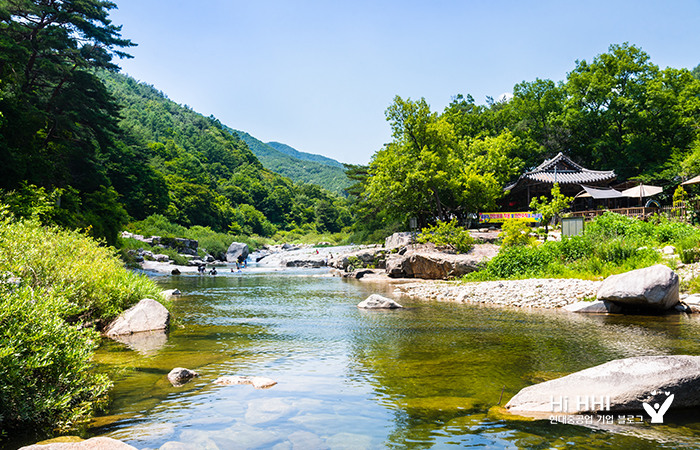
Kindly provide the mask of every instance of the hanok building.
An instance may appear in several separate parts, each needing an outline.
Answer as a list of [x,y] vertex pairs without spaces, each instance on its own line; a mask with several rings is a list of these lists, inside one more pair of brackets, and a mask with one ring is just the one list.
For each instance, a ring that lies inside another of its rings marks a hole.
[[510,192],[505,199],[505,204],[501,207],[514,211],[524,211],[529,209],[530,200],[534,197],[545,196],[550,196],[553,185],[558,182],[562,194],[567,196],[574,197],[587,187],[592,188],[604,188],[617,178],[614,171],[597,171],[584,168],[560,152],[553,158],[545,161],[536,168],[521,175],[518,180],[506,186],[505,190]]

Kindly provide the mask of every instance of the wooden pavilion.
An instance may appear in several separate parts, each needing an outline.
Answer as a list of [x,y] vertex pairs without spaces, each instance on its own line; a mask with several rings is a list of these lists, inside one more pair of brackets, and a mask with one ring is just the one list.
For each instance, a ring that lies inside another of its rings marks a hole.
[[523,174],[514,182],[506,186],[505,190],[510,192],[505,199],[505,204],[501,207],[513,211],[523,211],[528,209],[532,198],[544,195],[548,197],[555,182],[559,184],[562,194],[573,198],[583,190],[583,186],[605,188],[617,177],[614,171],[599,171],[587,169],[576,163],[560,152],[554,158],[545,161],[534,169]]

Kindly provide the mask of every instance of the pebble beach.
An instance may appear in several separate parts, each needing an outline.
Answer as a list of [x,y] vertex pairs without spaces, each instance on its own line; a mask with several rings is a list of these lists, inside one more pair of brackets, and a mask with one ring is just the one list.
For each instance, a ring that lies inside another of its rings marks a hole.
[[576,279],[525,279],[521,280],[506,280],[463,283],[459,284],[450,282],[426,281],[408,283],[397,286],[394,293],[424,299],[449,302],[466,303],[475,303],[496,306],[549,309],[562,307],[581,300],[595,298],[598,288],[603,281],[596,281]]

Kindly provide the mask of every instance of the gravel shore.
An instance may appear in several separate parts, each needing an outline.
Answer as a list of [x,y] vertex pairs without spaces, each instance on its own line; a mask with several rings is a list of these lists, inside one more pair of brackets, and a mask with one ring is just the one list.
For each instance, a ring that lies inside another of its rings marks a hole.
[[530,308],[558,308],[588,298],[594,298],[602,281],[595,281],[575,279],[525,279],[523,280],[506,280],[482,282],[459,283],[427,281],[403,284],[395,288],[395,293],[423,299],[462,303],[476,303],[497,306],[504,306]]

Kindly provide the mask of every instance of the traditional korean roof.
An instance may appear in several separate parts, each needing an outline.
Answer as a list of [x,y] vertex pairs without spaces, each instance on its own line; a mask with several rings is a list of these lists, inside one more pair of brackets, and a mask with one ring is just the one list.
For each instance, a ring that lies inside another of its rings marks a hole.
[[553,158],[545,161],[534,169],[522,175],[517,181],[505,187],[506,190],[511,190],[521,184],[525,183],[529,184],[536,183],[552,184],[556,183],[560,184],[587,185],[608,181],[613,181],[616,177],[615,171],[597,171],[584,168],[560,152]]

